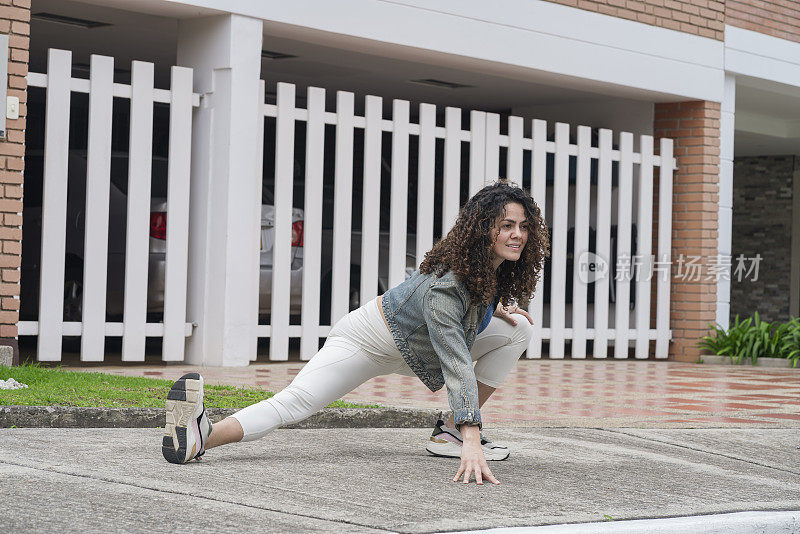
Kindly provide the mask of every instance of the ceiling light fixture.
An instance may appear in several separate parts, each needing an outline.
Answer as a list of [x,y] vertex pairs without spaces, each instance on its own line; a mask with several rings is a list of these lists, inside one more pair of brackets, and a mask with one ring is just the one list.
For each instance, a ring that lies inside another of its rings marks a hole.
[[445,81],[436,79],[418,79],[416,80],[408,80],[412,83],[431,86],[435,87],[451,89],[470,88],[474,86],[452,82]]
[[39,12],[31,15],[31,19],[49,22],[88,29],[112,25],[109,23],[95,21],[87,19],[83,19],[43,12]]
[[274,51],[267,50],[261,50],[261,56],[263,59],[274,60],[294,58],[298,56]]

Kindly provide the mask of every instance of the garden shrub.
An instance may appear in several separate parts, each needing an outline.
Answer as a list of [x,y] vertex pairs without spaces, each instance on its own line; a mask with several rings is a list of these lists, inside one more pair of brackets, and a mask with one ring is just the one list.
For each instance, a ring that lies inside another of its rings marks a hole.
[[726,330],[717,325],[709,325],[714,335],[703,337],[698,345],[717,355],[728,356],[733,364],[738,364],[743,360],[749,359],[755,366],[757,357],[784,358],[789,359],[792,363],[792,367],[796,367],[800,358],[800,319],[794,317],[787,323],[761,321],[757,311],[753,316],[741,321],[737,314],[732,326]]

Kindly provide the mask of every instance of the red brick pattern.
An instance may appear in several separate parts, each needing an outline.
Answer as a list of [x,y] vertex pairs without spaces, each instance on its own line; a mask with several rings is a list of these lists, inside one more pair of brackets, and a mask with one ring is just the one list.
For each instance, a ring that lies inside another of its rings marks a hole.
[[601,0],[546,0],[559,4],[647,24],[718,40],[724,40],[724,28],[725,24],[800,43],[800,3],[796,0]]
[[[671,311],[670,327],[673,333],[673,341],[670,346],[670,357],[676,360],[694,362],[700,357],[700,350],[697,344],[701,337],[708,334],[708,325],[716,321],[716,279],[707,280],[707,265],[718,254],[718,183],[720,143],[720,103],[695,101],[676,103],[656,104],[654,134],[656,138],[674,138],[674,154],[677,160],[678,168],[673,177],[672,258]],[[688,259],[699,256],[703,268],[700,277],[684,276],[689,272],[685,266],[680,272],[680,258]]]
[[[560,4],[651,25],[718,40],[724,40],[725,2],[716,0],[686,0],[682,1],[670,0],[547,0]],[[796,0],[774,0],[783,3],[791,3]]]
[[[800,427],[800,369],[772,369],[748,365],[732,366],[653,361],[610,360],[600,362],[569,360],[528,360],[522,359],[482,409],[482,417],[487,426],[626,427],[686,427]],[[207,368],[182,365],[105,365],[101,367],[72,366],[67,369],[88,372],[97,371],[116,375],[176,379],[188,372],[202,372],[206,384],[258,387],[275,393],[287,386],[304,365],[298,362],[258,362],[242,368]],[[417,378],[393,374],[374,378],[343,397],[348,402],[448,410],[446,390],[431,393]]]
[[[30,0],[0,0],[0,33],[9,35],[8,80],[8,96],[17,96],[20,101],[20,119],[6,121],[7,138],[0,141],[0,344],[14,346],[16,351],[17,325],[19,313],[20,271],[21,256],[23,175],[25,146],[25,131],[27,108],[27,87],[26,76],[28,72],[30,29]],[[5,109],[5,103],[0,103],[0,109]]]
[[796,0],[727,0],[726,5],[726,24],[788,40],[800,42],[800,3]]

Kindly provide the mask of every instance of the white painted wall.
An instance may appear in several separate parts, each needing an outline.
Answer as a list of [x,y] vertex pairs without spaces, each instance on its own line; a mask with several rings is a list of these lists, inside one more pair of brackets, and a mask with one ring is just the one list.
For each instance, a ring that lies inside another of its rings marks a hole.
[[725,60],[724,67],[727,72],[775,82],[795,87],[800,87],[800,43],[774,37],[757,32],[725,25]]
[[566,84],[587,90],[615,87],[631,94],[671,95],[684,98],[720,101],[723,72],[723,44],[718,41],[539,0],[499,0],[492,2],[477,0],[391,0],[303,0],[288,2],[205,0],[125,0],[127,10],[137,3],[151,12],[160,8],[167,12],[179,5],[187,10],[220,10],[265,20],[265,32],[274,35],[356,49],[380,55],[411,58],[494,73],[534,77],[540,81]]
[[193,125],[189,265],[189,287],[187,301],[189,315],[198,325],[188,342],[186,361],[193,364],[219,366],[245,366],[256,353],[257,301],[258,287],[261,178],[257,172],[257,121],[261,119],[259,85],[262,23],[258,20],[233,14],[180,21],[179,27],[177,63],[194,68],[194,90],[202,95],[201,107],[195,111]]
[[[718,255],[730,257],[732,248],[733,177],[734,141],[734,127],[736,83],[736,77],[732,74],[726,74],[724,98],[721,104],[720,139],[719,201]],[[716,323],[725,329],[729,327],[730,305],[730,278],[722,276],[718,281],[717,286]]]

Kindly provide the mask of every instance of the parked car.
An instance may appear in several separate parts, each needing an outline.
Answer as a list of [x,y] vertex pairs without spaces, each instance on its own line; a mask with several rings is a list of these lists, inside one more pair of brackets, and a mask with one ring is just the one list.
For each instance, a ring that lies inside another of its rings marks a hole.
[[[64,298],[64,321],[81,321],[84,249],[86,151],[75,150],[69,152]],[[35,320],[38,316],[39,276],[41,242],[43,154],[40,150],[26,155],[26,187],[24,203],[21,314],[22,320]],[[128,156],[124,153],[112,153],[109,222],[108,276],[106,310],[109,317],[121,317],[124,309],[124,286],[127,207],[127,180]],[[166,202],[167,174],[167,158],[154,156],[152,172],[147,310],[151,320],[158,320],[163,311],[166,234],[168,230],[168,210]],[[261,243],[259,297],[259,315],[267,315],[271,312],[273,227],[275,209],[271,191],[265,187],[261,209]],[[302,301],[304,211],[293,207],[290,289],[290,314],[300,314]],[[324,324],[330,317],[331,260],[332,252],[332,228],[324,228],[322,237],[321,320]],[[356,231],[352,233],[351,260],[350,309],[359,306],[360,290],[361,233]],[[379,273],[378,292],[386,291],[389,270],[383,264]],[[389,232],[380,232],[380,255],[388,256]],[[407,271],[413,271],[415,260],[413,252],[408,252]],[[408,234],[408,251],[414,251],[415,235]]]
[[[164,199],[154,199],[151,206],[148,284],[148,313],[159,313],[163,311],[165,286],[166,252],[166,236],[168,220],[167,204]],[[275,206],[271,204],[261,205],[259,301],[259,313],[266,314],[270,313],[272,280]],[[302,302],[303,244],[303,211],[295,208],[292,212],[291,272],[290,277],[290,308],[292,313],[298,313]]]

